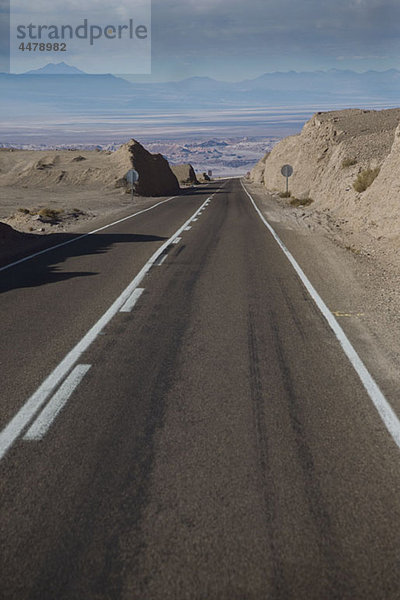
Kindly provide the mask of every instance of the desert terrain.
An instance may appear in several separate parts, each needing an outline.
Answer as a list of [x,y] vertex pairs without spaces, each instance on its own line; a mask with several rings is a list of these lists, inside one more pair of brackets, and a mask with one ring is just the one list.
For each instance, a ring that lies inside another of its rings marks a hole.
[[[198,183],[193,168],[186,164],[171,167],[163,155],[150,153],[138,142],[131,140],[113,152],[106,150],[24,150],[4,148],[0,151],[0,245],[1,263],[4,264],[13,257],[55,242],[50,234],[60,234],[85,232],[99,227],[113,219],[122,218],[137,208],[146,208],[166,197],[179,194],[182,188]],[[133,168],[139,172],[139,179],[132,199],[131,189],[125,178],[126,173]]]
[[[28,244],[70,244],[6,271],[4,300],[8,307],[2,363],[13,357],[6,372],[4,421],[14,414],[14,397],[32,397],[23,386],[35,388],[47,373],[62,372],[76,335],[78,352],[93,330],[92,322],[110,315],[92,346],[76,356],[89,379],[79,382],[74,397],[42,440],[25,439],[43,413],[38,414],[23,440],[25,422],[8,442],[11,477],[23,475],[29,506],[18,506],[12,484],[3,515],[11,546],[6,561],[8,590],[20,585],[20,539],[27,539],[22,586],[29,591],[34,580],[40,598],[61,571],[73,597],[90,597],[98,582],[98,568],[109,559],[110,538],[117,530],[116,562],[126,568],[128,597],[137,584],[137,572],[146,579],[135,597],[158,595],[181,575],[189,597],[194,588],[185,573],[210,572],[210,550],[226,558],[227,581],[235,563],[250,591],[259,580],[260,597],[265,596],[265,552],[271,537],[265,529],[266,508],[284,499],[282,515],[275,524],[282,551],[290,550],[286,566],[293,597],[311,598],[318,581],[317,597],[329,597],[332,583],[321,578],[338,561],[337,580],[340,584],[353,556],[361,558],[351,566],[362,597],[368,597],[372,585],[381,586],[380,572],[389,573],[389,587],[397,592],[398,520],[390,518],[398,509],[399,484],[393,479],[399,451],[365,392],[369,390],[355,372],[331,330],[272,236],[266,232],[239,180],[213,181],[208,187],[180,192],[178,184],[194,176],[188,165],[177,168],[132,141],[115,152],[52,151],[0,153],[0,182],[4,215],[13,214],[0,225],[1,265],[7,266],[6,251],[26,251]],[[355,113],[316,115],[300,135],[280,142],[242,182],[324,301],[363,362],[397,413],[398,405],[400,344],[397,333],[400,309],[396,192],[397,113],[369,114]],[[71,515],[66,535],[91,544],[79,554],[79,563],[91,567],[69,580],[77,556],[65,543],[65,514]],[[113,225],[114,233],[78,237],[80,233],[133,214],[156,203],[161,206]],[[133,166],[140,172],[141,192],[132,201],[123,176]],[[21,377],[21,365],[30,351],[35,357],[43,346],[38,373]],[[286,161],[294,165],[290,197],[280,197],[285,184],[279,170]],[[326,501],[310,504],[309,492],[321,483]],[[127,527],[140,501],[144,506],[139,526]],[[103,478],[93,479],[105,456],[112,456]],[[49,576],[40,580],[38,565],[50,560]],[[358,185],[365,170],[374,172],[363,192]],[[313,520],[316,508],[327,506],[328,519]],[[231,537],[220,551],[218,544],[224,539],[228,522]],[[200,557],[197,550],[201,532],[207,533]],[[321,539],[333,550],[321,558]],[[177,190],[182,196],[163,202],[164,196]],[[143,497],[134,493],[143,484],[150,488]],[[310,552],[307,564],[295,562],[305,552]],[[149,413],[157,417],[149,435]],[[80,482],[82,462],[85,466],[84,487]],[[379,560],[378,576],[369,566]],[[222,576],[216,560],[215,582]],[[330,522],[340,523],[338,530],[325,526]],[[271,447],[272,472],[266,458]],[[82,496],[89,498],[82,515]],[[52,598],[64,592],[52,587]],[[37,538],[32,547],[32,521]],[[24,405],[17,415],[29,416]],[[122,507],[116,517],[110,506]],[[318,565],[309,578],[309,565]],[[248,580],[249,564],[256,566]],[[190,527],[181,524],[188,514]],[[135,470],[124,471],[133,461]],[[354,597],[352,588],[343,597]]]
[[[385,264],[384,269],[394,273],[398,267],[397,254],[400,243],[400,206],[398,200],[399,185],[397,176],[400,147],[400,109],[370,110],[349,109],[316,114],[307,122],[301,133],[281,140],[211,140],[180,144],[169,142],[154,142],[147,144],[148,151],[139,143],[134,141],[112,148],[27,150],[4,148],[0,150],[0,220],[21,232],[40,235],[53,232],[78,231],[113,215],[117,216],[132,208],[132,200],[123,175],[133,166],[143,173],[134,200],[134,206],[146,206],[153,201],[149,197],[165,197],[178,193],[179,187],[196,184],[196,175],[190,163],[219,172],[230,154],[239,163],[235,168],[245,174],[245,167],[265,150],[265,154],[252,170],[248,181],[255,185],[257,190],[275,199],[284,219],[290,217],[310,235],[320,231],[355,256],[373,257]],[[281,166],[289,162],[295,170],[290,180],[290,198],[283,199],[278,196],[285,189],[285,181],[280,172]],[[363,191],[357,191],[355,182],[371,174],[374,179]],[[164,156],[172,160],[170,165]]]
[[281,167],[287,163],[292,165],[294,171],[289,180],[290,197],[284,200],[286,209],[290,208],[310,231],[320,230],[329,233],[341,245],[357,255],[376,256],[392,267],[397,269],[400,240],[400,206],[399,201],[400,183],[398,178],[400,159],[400,108],[380,111],[351,110],[317,113],[304,127],[300,134],[286,138],[276,145],[271,152],[265,155],[251,172],[250,181],[261,186],[277,198],[283,195],[285,188],[285,179],[281,173]]
[[[400,109],[378,111],[350,110],[316,114],[305,126],[300,134],[284,139],[261,159],[248,178],[249,188],[258,200],[263,211],[273,225],[284,230],[283,238],[290,248],[290,236],[300,236],[302,243],[296,245],[299,259],[314,265],[313,277],[317,288],[329,295],[329,291],[337,297],[336,305],[331,307],[341,321],[356,331],[361,344],[369,342],[371,363],[377,360],[385,363],[386,372],[395,378],[400,354],[397,331],[400,318],[400,206],[399,202],[400,126]],[[280,172],[283,164],[292,164],[294,171],[289,180],[289,197],[285,197],[285,179]]]

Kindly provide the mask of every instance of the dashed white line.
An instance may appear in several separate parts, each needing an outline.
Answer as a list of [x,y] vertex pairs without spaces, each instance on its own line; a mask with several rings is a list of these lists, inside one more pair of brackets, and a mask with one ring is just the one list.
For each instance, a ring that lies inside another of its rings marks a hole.
[[174,245],[175,245],[179,244],[182,239],[183,238],[179,237],[175,239],[172,243]]
[[133,309],[138,300],[144,291],[144,288],[136,288],[120,310],[120,312],[131,312]]
[[48,403],[32,425],[24,437],[25,440],[36,441],[43,438],[56,418],[84,377],[91,367],[91,365],[77,365]]
[[186,226],[188,227],[185,227],[184,231],[188,231],[192,229],[192,227],[190,226]]
[[132,281],[109,308],[42,383],[0,433],[0,460],[2,459],[49,397],[68,374],[84,353],[126,302],[144,278],[155,262],[184,230],[187,230],[188,224],[195,218],[204,204],[199,209],[158,249],[146,263]]
[[253,198],[241,182],[243,188],[261,219],[287,257],[305,287],[331,328],[369,396],[372,401],[382,420],[396,444],[400,449],[400,420],[385,397],[359,356],[336,319],[309,280],[295,259],[258,208]]

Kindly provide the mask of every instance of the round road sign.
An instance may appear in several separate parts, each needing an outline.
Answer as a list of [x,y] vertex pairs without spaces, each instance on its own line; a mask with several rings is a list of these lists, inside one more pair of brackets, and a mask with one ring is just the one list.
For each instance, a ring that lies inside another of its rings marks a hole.
[[281,170],[281,174],[285,177],[290,177],[293,173],[293,168],[291,165],[287,164],[283,166]]
[[139,175],[137,171],[133,169],[130,169],[126,175],[125,177],[128,182],[129,183],[133,185],[134,184],[139,180]]

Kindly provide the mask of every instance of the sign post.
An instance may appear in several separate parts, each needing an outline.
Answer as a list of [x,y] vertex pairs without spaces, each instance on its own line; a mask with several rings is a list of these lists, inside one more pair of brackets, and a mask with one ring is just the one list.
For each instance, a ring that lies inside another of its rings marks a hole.
[[290,195],[289,194],[289,190],[288,183],[289,178],[293,173],[293,168],[291,165],[287,164],[281,168],[281,173],[285,178],[286,176],[286,196]]
[[135,185],[139,179],[139,173],[134,169],[130,169],[127,173],[125,177],[127,181],[131,186],[131,196],[132,202],[134,197]]

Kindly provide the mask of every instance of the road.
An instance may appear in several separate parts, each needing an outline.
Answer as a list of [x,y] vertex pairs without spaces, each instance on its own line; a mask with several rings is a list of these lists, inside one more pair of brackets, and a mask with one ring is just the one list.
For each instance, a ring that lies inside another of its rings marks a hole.
[[202,600],[309,599],[396,599],[400,597],[400,452],[328,322],[236,179],[189,192],[108,228],[1,271],[1,475],[0,527],[1,537],[1,598],[20,600],[198,599]]

